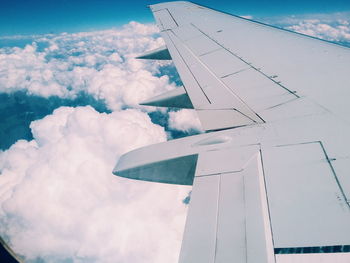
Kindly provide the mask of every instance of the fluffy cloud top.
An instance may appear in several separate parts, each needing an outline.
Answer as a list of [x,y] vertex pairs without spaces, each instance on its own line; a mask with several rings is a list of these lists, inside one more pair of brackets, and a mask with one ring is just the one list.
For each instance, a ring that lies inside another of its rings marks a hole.
[[203,132],[200,122],[196,113],[195,110],[183,109],[180,110],[175,112],[169,112],[169,127],[172,129],[179,130],[185,132],[193,132],[191,131]]
[[261,19],[267,23],[301,33],[323,39],[344,44],[350,46],[350,12],[342,12],[323,14],[294,15],[286,16],[278,16]]
[[159,64],[135,59],[134,57],[148,50],[156,48],[163,44],[163,40],[157,35],[158,29],[153,25],[145,25],[134,22],[130,22],[122,28],[110,30],[72,34],[48,35],[41,37],[36,36],[33,43],[21,48],[17,47],[0,49],[0,92],[12,92],[18,90],[26,90],[31,94],[39,95],[44,97],[57,96],[64,98],[73,98],[81,92],[88,93],[97,99],[104,100],[110,110],[118,110],[126,106],[137,107],[137,103],[175,87],[169,84],[168,76],[157,77],[153,75],[159,71]]
[[176,262],[181,242],[186,209],[182,201],[188,192],[188,187],[134,181],[113,176],[111,172],[116,161],[122,153],[141,146],[166,140],[166,135],[163,128],[152,123],[148,115],[137,110],[127,110],[109,114],[99,113],[90,107],[75,108],[63,107],[43,119],[32,123],[31,127],[34,137],[33,141],[19,141],[8,150],[0,154],[0,196],[1,234],[8,238],[15,251],[25,256],[28,262],[34,262],[39,258],[49,262],[86,262]]
[[349,21],[345,20],[338,20],[333,22],[329,24],[322,21],[318,19],[307,19],[299,22],[298,24],[287,27],[289,29],[297,32],[316,37],[332,41],[341,42],[350,42],[350,30]]

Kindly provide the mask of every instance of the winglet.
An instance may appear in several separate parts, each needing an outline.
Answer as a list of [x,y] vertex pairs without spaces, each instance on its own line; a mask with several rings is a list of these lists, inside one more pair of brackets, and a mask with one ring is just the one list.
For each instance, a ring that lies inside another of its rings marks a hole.
[[137,57],[135,58],[139,59],[143,59],[158,60],[172,60],[171,56],[166,46],[162,46],[162,47],[149,51],[144,54]]
[[152,98],[141,103],[139,104],[149,106],[164,107],[168,107],[185,108],[192,109],[194,108],[188,95],[184,87],[180,87]]

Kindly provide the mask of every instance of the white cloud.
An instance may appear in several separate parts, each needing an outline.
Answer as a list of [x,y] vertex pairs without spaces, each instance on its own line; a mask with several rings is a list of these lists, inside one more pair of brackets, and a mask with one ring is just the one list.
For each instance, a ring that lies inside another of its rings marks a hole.
[[296,25],[292,25],[286,28],[294,31],[308,35],[328,40],[333,41],[350,41],[350,28],[347,21],[340,20],[330,24],[325,23],[317,19],[309,19],[300,22]]
[[182,201],[189,191],[189,187],[135,181],[114,176],[111,172],[119,156],[125,152],[141,146],[166,140],[164,128],[152,123],[148,115],[137,110],[126,110],[109,114],[99,113],[90,107],[81,107],[77,108],[61,107],[52,114],[30,124],[35,139],[31,142],[20,140],[8,150],[0,153],[0,210],[1,234],[8,237],[14,250],[25,256],[29,262],[41,257],[46,262],[63,262],[67,259],[77,262],[176,262],[178,255],[182,237],[186,208]]
[[179,131],[187,132],[194,131],[203,132],[200,122],[196,113],[195,110],[183,109],[180,110],[175,112],[169,112],[169,127],[172,129],[181,130]]
[[[47,97],[55,95],[64,98],[74,98],[81,92],[85,92],[98,99],[105,100],[108,108],[112,110],[118,110],[124,107],[139,107],[137,103],[173,88],[167,76],[157,77],[153,75],[159,71],[159,63],[135,59],[136,56],[144,52],[158,47],[164,44],[163,40],[157,35],[158,30],[155,25],[146,25],[135,22],[131,22],[120,29],[116,29],[92,32],[86,32],[71,34],[64,33],[59,35],[34,36],[34,43],[21,48],[0,48],[0,92],[12,92],[18,90],[26,90],[31,94]],[[39,47],[39,43],[48,45],[44,49]]]
[[283,16],[278,16],[265,18],[261,19],[267,23],[288,29],[294,31],[308,35],[331,41],[338,42],[346,43],[350,42],[350,18],[350,12],[336,12],[338,13],[314,14],[297,15]]
[[[92,78],[90,78],[88,87],[87,88],[88,93],[92,95],[96,98],[105,100],[110,109],[115,110],[121,109],[125,105],[131,106],[135,108],[138,107],[138,103],[154,96],[162,93],[173,88],[169,85],[167,76],[158,78],[153,76],[148,70],[137,70],[134,72],[124,70],[112,65],[107,65],[101,70],[94,73]],[[79,74],[84,78],[84,72],[82,69]],[[89,74],[89,68],[86,73]]]

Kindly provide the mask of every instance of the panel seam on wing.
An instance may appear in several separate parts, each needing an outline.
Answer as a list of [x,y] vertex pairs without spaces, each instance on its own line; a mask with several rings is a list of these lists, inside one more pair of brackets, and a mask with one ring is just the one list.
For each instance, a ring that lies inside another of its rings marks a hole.
[[238,59],[245,63],[268,79],[276,84],[287,91],[293,95],[298,98],[300,98],[300,96],[295,93],[297,92],[289,90],[288,88],[282,85],[280,81],[277,81],[275,80],[271,77],[267,75],[262,71],[261,70],[245,60],[238,56],[230,50],[214,39],[207,34],[195,25],[192,23],[190,24],[194,27],[204,35],[211,40],[220,46]]

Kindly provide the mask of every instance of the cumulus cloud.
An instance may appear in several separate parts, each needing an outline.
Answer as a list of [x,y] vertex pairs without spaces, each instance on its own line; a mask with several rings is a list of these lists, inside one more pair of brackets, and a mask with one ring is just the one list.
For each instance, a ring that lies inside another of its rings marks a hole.
[[349,21],[343,20],[337,20],[330,24],[325,23],[318,19],[308,19],[300,22],[298,24],[287,27],[289,29],[297,32],[316,37],[332,41],[345,42],[350,42],[350,30]]
[[35,262],[39,259],[49,262],[96,262],[176,262],[178,255],[182,237],[186,208],[182,201],[189,191],[188,187],[135,181],[113,176],[111,172],[119,156],[125,152],[141,146],[166,140],[166,135],[163,128],[152,123],[147,114],[133,109],[110,113],[99,113],[89,106],[75,108],[61,107],[46,117],[31,124],[34,140],[30,141],[20,140],[8,150],[0,153],[0,210],[1,234],[7,237],[15,251],[25,256],[28,262]]
[[336,12],[338,13],[318,14],[295,15],[285,16],[278,16],[260,19],[267,23],[281,27],[304,34],[327,40],[344,44],[349,46],[350,38],[350,12]]
[[96,99],[105,101],[110,110],[118,110],[124,107],[138,107],[138,102],[166,91],[172,89],[174,85],[170,84],[168,76],[154,76],[159,70],[159,63],[138,60],[134,57],[148,50],[156,48],[164,44],[163,40],[158,36],[158,30],[155,25],[146,25],[135,22],[131,22],[122,28],[101,31],[70,34],[64,33],[57,35],[34,36],[32,44],[28,44],[23,48],[16,47],[0,49],[0,92],[12,92],[18,90],[26,90],[28,93],[45,97],[56,96],[64,98],[74,98],[81,92],[88,93]]
[[169,127],[172,129],[181,130],[179,131],[188,132],[195,131],[199,132],[203,132],[200,122],[196,113],[195,110],[184,109],[180,109],[182,110],[171,112],[169,112]]
[[27,41],[31,43],[21,47],[6,47],[0,48],[0,93],[12,94],[17,91],[26,92],[30,95],[40,96],[44,98],[50,98],[54,96],[64,99],[74,100],[89,96],[106,105],[107,110],[114,111],[129,108],[138,108],[148,112],[158,111],[166,116],[167,112],[158,108],[140,106],[139,102],[143,101],[167,91],[175,88],[175,81],[179,85],[179,79],[171,62],[159,62],[134,59],[139,55],[148,50],[156,48],[164,44],[155,25],[132,22],[122,27],[115,29],[91,32],[53,34],[45,35],[1,37],[2,40]]
[[[155,25],[146,25],[135,22],[131,22],[121,28],[91,32],[53,34],[41,36],[33,36],[32,44],[28,44],[24,47],[5,47],[0,49],[0,92],[12,93],[19,90],[26,91],[30,94],[45,97],[56,96],[66,99],[74,99],[82,93],[87,94],[97,100],[104,102],[109,110],[115,111],[127,108],[138,108],[148,112],[158,110],[164,114],[168,113],[160,108],[139,106],[140,102],[175,88],[176,83],[180,82],[174,73],[175,69],[171,62],[158,62],[134,59],[139,55],[146,51],[154,49],[164,44]],[[15,40],[21,36],[13,36]],[[166,75],[160,73],[164,69]],[[180,126],[174,125],[174,129]],[[170,82],[168,75],[172,78]]]

